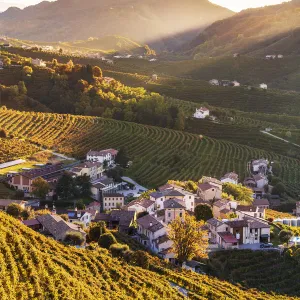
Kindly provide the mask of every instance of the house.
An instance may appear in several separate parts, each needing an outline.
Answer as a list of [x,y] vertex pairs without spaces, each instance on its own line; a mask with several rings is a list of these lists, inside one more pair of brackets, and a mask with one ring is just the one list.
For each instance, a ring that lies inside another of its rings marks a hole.
[[44,179],[48,182],[51,182],[56,183],[59,177],[63,174],[64,170],[62,164],[57,164],[55,165],[51,165],[40,168],[34,169],[20,173],[10,178],[10,185],[15,188],[15,189],[24,191],[25,195],[26,196],[30,196],[30,194],[33,190],[32,188],[32,184],[34,180],[40,177]]
[[232,82],[233,87],[239,87],[242,85],[240,83],[235,80],[233,81]]
[[259,159],[257,160],[253,160],[251,163],[253,171],[254,172],[258,172],[266,174],[268,167],[269,163],[268,160],[264,159]]
[[172,241],[168,238],[167,234],[165,234],[153,240],[153,249],[152,247],[153,252],[157,253],[159,257],[169,261],[170,262],[174,262],[175,260],[175,256],[173,252],[172,251],[172,245],[173,245]]
[[266,176],[259,174],[255,174],[257,175],[253,175],[253,179],[255,180],[256,186],[258,188],[264,188],[267,184],[268,186],[268,178]]
[[109,165],[113,164],[116,157],[118,153],[118,151],[114,149],[108,149],[104,150],[98,151],[93,151],[91,150],[87,153],[86,160],[89,161],[104,163],[106,161],[108,165]]
[[165,200],[164,205],[165,215],[164,219],[164,223],[168,224],[174,220],[178,217],[179,217],[184,220],[186,207],[184,201],[177,199],[167,199],[169,200]]
[[276,56],[278,57],[276,58],[282,59],[284,56],[281,54],[280,54]]
[[139,242],[143,244],[145,246],[153,251],[157,250],[156,249],[155,240],[156,240],[160,237],[166,235],[166,226],[159,221],[151,215],[147,215],[143,217],[138,219],[137,218],[138,234],[138,238]]
[[221,179],[220,181],[223,183],[239,184],[238,183],[238,174],[235,173],[235,172],[232,172],[225,174]]
[[135,224],[136,220],[136,212],[134,211],[117,210],[113,210],[108,214],[102,213],[98,213],[95,218],[93,222],[97,222],[104,221],[106,224],[107,228],[112,229],[117,229],[121,232],[127,233],[129,232],[129,228],[133,226]]
[[110,59],[107,59],[105,60],[107,64],[112,65],[114,65],[114,61]]
[[239,244],[238,239],[230,232],[227,231],[223,232],[218,232],[217,235],[217,239],[218,243],[221,248],[226,250],[233,249],[238,249]]
[[252,216],[256,218],[265,218],[265,210],[266,209],[251,205],[238,205],[236,209],[236,212],[238,216],[244,216],[246,213],[248,216]]
[[275,55],[267,55],[264,57],[268,60],[276,59],[277,56]]
[[244,185],[245,186],[251,189],[251,188],[255,188],[256,187],[256,183],[254,179],[252,177],[249,177],[245,178],[245,179],[243,183]]
[[103,209],[105,210],[118,209],[124,206],[124,195],[119,193],[107,193],[103,194]]
[[299,217],[300,217],[300,204],[299,200],[296,204],[296,216]]
[[239,57],[241,55],[238,53],[234,53],[233,56],[235,58]]
[[202,199],[206,201],[212,200],[215,199],[221,199],[222,194],[222,190],[221,190],[214,185],[213,185],[210,183],[199,183],[198,186],[197,195]]
[[253,189],[252,187],[253,193],[253,198],[256,199],[262,199],[264,197],[265,193],[265,188],[260,188],[254,187]]
[[101,206],[100,202],[94,201],[92,202],[86,206],[86,211],[98,211],[99,213],[100,209],[100,204]]
[[149,199],[143,198],[141,199],[139,199],[131,201],[130,203],[122,207],[122,209],[130,211],[134,211],[138,214],[142,212],[147,212],[150,214],[154,212],[155,210],[155,201]]
[[220,190],[222,190],[222,182],[219,180],[215,178],[211,177],[203,176],[201,180],[203,184],[204,183],[208,183],[214,186]]
[[88,227],[90,224],[92,220],[92,216],[91,212],[83,210],[79,210],[75,209],[76,210],[69,210],[67,213],[69,218],[69,222],[71,223],[78,222],[83,223],[84,227]]
[[59,241],[63,241],[65,238],[67,233],[70,232],[79,232],[84,238],[86,237],[86,233],[82,230],[80,226],[64,221],[60,216],[56,215],[53,215],[47,214],[45,215],[41,215],[36,218],[38,222],[42,225],[42,229],[41,230],[46,234],[53,236],[53,238]]
[[210,112],[209,109],[208,109],[204,107],[199,108],[201,109],[196,109],[196,111],[193,116],[194,116],[194,118],[200,119],[204,119],[209,116]]
[[26,226],[32,229],[33,230],[38,231],[42,229],[42,224],[36,219],[33,219],[29,220],[23,220],[22,223]]
[[268,88],[267,84],[263,83],[262,84],[261,83],[259,87],[262,89],[266,89],[264,90],[268,89]]
[[209,81],[210,84],[215,86],[219,86],[220,84],[219,80],[215,79],[213,79]]
[[220,84],[221,86],[226,87],[233,86],[232,82],[229,80],[221,80]]
[[253,203],[253,207],[256,207],[265,209],[269,209],[270,205],[269,200],[267,199],[254,199]]
[[165,208],[163,206],[163,204],[164,200],[165,202],[165,197],[163,193],[161,192],[154,192],[150,194],[150,200],[151,200],[155,202],[155,207],[157,210]]
[[226,199],[223,199],[219,200],[213,204],[213,213],[214,217],[219,218],[219,217],[224,218],[226,218],[227,214],[228,214],[234,211],[232,210],[235,209],[237,204],[235,201],[231,201]]
[[75,176],[85,176],[83,175],[89,176],[91,181],[95,181],[95,180],[100,178],[103,176],[104,170],[103,164],[104,163],[87,161],[78,165],[73,168],[72,167],[71,173]]
[[32,65],[40,67],[46,67],[46,62],[45,62],[41,59],[35,58],[37,59],[31,59],[31,61]]
[[105,193],[111,193],[116,192],[119,188],[120,184],[116,184],[112,178],[109,178],[105,176],[103,176],[103,177],[97,180],[97,182],[94,182],[91,187],[91,191],[92,195],[91,196],[94,200],[99,201],[104,199],[102,199],[102,195],[105,191]]
[[158,79],[158,75],[157,74],[153,74],[152,76],[152,80],[155,81],[159,80]]
[[28,202],[29,201],[19,200],[4,199],[0,199],[0,210],[5,211],[6,211],[8,206],[11,204],[16,204],[20,205],[24,210],[26,206],[26,205]]

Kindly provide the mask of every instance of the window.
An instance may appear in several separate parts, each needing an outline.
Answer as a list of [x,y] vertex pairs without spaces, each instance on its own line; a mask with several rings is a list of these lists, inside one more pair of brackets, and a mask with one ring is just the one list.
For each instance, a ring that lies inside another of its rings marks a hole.
[[182,213],[179,213],[179,216],[182,217]]
[[105,203],[105,206],[107,206],[107,203]]
[[191,202],[191,206],[193,206],[193,204],[195,203]]
[[168,213],[168,217],[170,218],[171,217],[171,213]]
[[189,199],[191,199],[191,196],[189,196]]

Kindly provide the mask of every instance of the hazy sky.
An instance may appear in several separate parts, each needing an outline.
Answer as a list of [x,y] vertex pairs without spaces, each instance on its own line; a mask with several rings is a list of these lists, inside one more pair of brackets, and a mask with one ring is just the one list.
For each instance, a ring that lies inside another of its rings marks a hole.
[[[257,7],[267,5],[278,4],[282,2],[284,2],[284,0],[209,0],[212,2],[228,8],[232,10],[237,11],[251,7]],[[43,0],[0,0],[0,11],[5,11],[8,7],[12,6],[16,6],[21,8],[41,2]]]

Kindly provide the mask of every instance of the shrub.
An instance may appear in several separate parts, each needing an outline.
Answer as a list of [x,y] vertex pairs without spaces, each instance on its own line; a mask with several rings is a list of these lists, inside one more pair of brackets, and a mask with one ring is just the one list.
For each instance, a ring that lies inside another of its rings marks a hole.
[[213,218],[213,216],[212,209],[207,205],[197,205],[195,209],[195,217],[197,221],[202,221],[200,220],[206,221],[212,218]]
[[149,258],[146,252],[139,250],[132,254],[130,262],[134,265],[137,266],[142,267],[144,269],[149,269]]
[[64,242],[65,242],[72,245],[79,245],[79,246],[83,244],[84,240],[84,238],[80,232],[67,232],[65,237]]
[[106,226],[105,222],[101,221],[102,222],[93,223],[90,225],[88,233],[88,240],[91,241],[97,242],[102,234],[106,233]]
[[117,242],[114,236],[109,232],[107,233],[105,233],[100,236],[98,243],[100,247],[104,248],[109,249],[112,244],[116,244]]
[[281,230],[279,234],[279,238],[282,243],[287,243],[293,235],[293,234],[290,230],[284,229],[282,230]]
[[129,250],[129,249],[128,245],[116,243],[117,244],[112,244],[109,248],[110,251],[113,257],[123,257],[123,254],[124,252]]
[[8,205],[6,212],[8,214],[16,218],[20,217],[21,214],[23,210],[21,206],[15,203],[11,203],[13,204]]

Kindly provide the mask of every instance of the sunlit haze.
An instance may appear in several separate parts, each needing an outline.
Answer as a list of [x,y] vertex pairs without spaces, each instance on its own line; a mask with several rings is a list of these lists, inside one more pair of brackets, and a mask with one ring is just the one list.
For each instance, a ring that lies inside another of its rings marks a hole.
[[244,9],[258,7],[269,5],[279,4],[283,2],[287,2],[289,1],[281,0],[210,0],[210,2],[226,7],[234,11],[240,11]]
[[[282,0],[210,0],[211,2],[228,8],[234,11],[240,11],[240,10],[252,7],[258,7],[268,5],[278,4],[286,1]],[[23,8],[27,6],[36,4],[43,1],[41,0],[0,0],[0,11],[3,11],[12,6]],[[55,0],[51,0],[49,1],[53,1]]]

